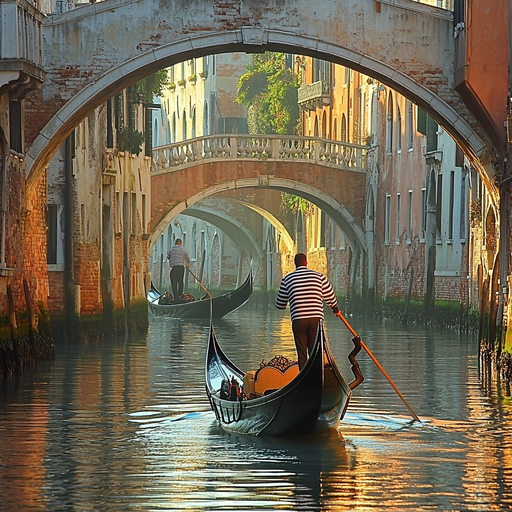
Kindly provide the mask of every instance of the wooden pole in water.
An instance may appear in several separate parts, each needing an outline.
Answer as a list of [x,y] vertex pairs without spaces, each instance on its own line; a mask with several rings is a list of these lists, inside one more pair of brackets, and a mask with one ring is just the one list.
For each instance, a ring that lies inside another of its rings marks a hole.
[[189,272],[197,281],[199,285],[200,285],[210,298],[212,298],[212,296],[201,282],[197,277],[191,270],[188,266],[187,268]]
[[11,333],[11,338],[13,346],[13,353],[16,366],[16,370],[20,370],[21,364],[19,352],[19,348],[17,332],[17,325],[15,312],[15,308],[12,290],[9,284],[7,288],[8,305],[9,313],[9,318]]
[[35,343],[34,330],[35,332],[35,313],[31,297],[31,295],[27,280],[23,278],[23,283],[25,299],[26,303],[28,317],[29,319],[29,339],[31,344],[34,345]]
[[360,341],[362,347],[367,353],[376,365],[386,378],[402,401],[409,411],[411,415],[415,421],[422,422],[419,418],[414,412],[393,382],[379,362],[360,338],[344,317],[340,311],[335,315],[338,316],[350,331],[354,337],[358,337]]

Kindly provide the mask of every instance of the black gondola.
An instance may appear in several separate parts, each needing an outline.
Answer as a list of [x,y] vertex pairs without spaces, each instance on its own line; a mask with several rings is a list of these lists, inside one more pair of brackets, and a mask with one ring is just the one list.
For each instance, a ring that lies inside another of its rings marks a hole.
[[212,311],[212,318],[220,318],[240,307],[248,301],[252,292],[252,270],[248,275],[244,283],[238,288],[222,295],[216,296],[211,299],[207,296],[197,300],[192,300],[188,301],[184,300],[172,301],[166,304],[162,302],[162,295],[151,282],[151,288],[146,297],[151,312],[156,316],[164,316],[180,318],[210,318],[210,311]]
[[[212,323],[211,322],[206,362],[206,391],[212,408],[219,423],[226,431],[254,435],[286,436],[293,435],[307,435],[325,432],[334,429],[345,414],[351,395],[351,390],[361,382],[362,378],[354,358],[358,350],[356,337],[354,341],[356,347],[350,355],[356,380],[352,384],[347,384],[338,369],[324,331],[323,322],[320,322],[314,347],[305,367],[299,372],[295,362],[284,373],[294,368],[295,377],[278,389],[268,389],[260,393],[253,393],[249,396],[230,394],[227,387],[242,389],[247,384],[249,372],[245,373],[234,365],[224,353],[217,340]],[[244,389],[246,395],[248,390]]]

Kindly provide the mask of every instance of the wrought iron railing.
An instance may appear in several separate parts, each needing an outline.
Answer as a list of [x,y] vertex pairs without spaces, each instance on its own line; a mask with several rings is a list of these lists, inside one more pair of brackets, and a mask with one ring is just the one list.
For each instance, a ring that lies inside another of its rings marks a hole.
[[220,135],[211,135],[160,146],[153,148],[153,172],[167,172],[208,161],[225,160],[283,160],[304,161],[359,172],[366,172],[366,165],[368,146],[354,144],[324,139],[295,136],[222,134]]

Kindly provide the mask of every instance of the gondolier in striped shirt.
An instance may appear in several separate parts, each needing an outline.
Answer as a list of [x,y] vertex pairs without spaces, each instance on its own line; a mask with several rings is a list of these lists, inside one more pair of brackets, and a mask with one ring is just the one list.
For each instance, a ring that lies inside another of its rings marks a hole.
[[176,238],[174,247],[171,247],[167,253],[167,258],[169,262],[170,270],[170,278],[173,295],[173,300],[178,300],[183,293],[184,272],[186,267],[188,268],[190,264],[190,257],[187,251],[182,246],[182,239]]
[[324,302],[331,308],[334,314],[339,315],[340,313],[333,287],[324,275],[307,267],[307,259],[305,253],[298,253],[294,260],[296,269],[282,278],[276,301],[276,308],[284,310],[289,302],[292,327],[298,358],[299,369],[302,369],[305,364],[314,344],[319,320],[324,318],[323,306]]

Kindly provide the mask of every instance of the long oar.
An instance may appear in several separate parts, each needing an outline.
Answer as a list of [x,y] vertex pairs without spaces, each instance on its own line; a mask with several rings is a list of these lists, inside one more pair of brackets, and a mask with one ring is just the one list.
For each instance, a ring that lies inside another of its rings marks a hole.
[[[386,378],[402,401],[409,411],[411,415],[415,421],[422,422],[419,418],[414,412],[391,379],[378,361],[369,349],[362,340],[360,340],[361,346],[367,353],[374,362],[379,369]],[[344,317],[340,311],[336,315],[342,320],[346,327],[347,327],[354,337],[360,338]]]
[[187,268],[189,272],[196,280],[206,293],[211,299],[212,297],[212,296],[204,286],[195,274],[191,271],[189,267],[187,267]]

